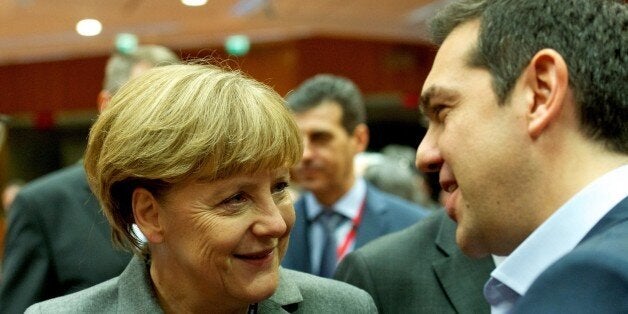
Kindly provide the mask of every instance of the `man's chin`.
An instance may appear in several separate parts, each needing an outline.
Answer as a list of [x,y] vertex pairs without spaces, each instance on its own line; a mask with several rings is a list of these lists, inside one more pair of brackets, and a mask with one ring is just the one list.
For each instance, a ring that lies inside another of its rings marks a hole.
[[479,259],[487,256],[491,253],[486,250],[484,246],[479,243],[478,239],[470,238],[461,228],[459,224],[456,230],[456,242],[461,251],[467,256],[474,259]]

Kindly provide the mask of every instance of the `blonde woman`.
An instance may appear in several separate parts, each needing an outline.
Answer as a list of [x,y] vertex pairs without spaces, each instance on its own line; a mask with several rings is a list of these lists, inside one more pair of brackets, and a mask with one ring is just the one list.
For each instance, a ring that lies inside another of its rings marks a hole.
[[[376,313],[372,298],[365,292],[346,284],[280,268],[280,263],[285,253],[295,216],[289,191],[289,169],[301,158],[302,148],[298,129],[281,97],[268,87],[239,73],[204,65],[172,65],[150,70],[118,91],[91,130],[84,163],[90,184],[101,203],[114,232],[114,241],[135,252],[135,257],[119,277],[78,293],[34,305],[26,312],[147,313],[321,313],[337,311],[348,313]],[[148,242],[140,241],[133,231],[133,223],[139,227]]]

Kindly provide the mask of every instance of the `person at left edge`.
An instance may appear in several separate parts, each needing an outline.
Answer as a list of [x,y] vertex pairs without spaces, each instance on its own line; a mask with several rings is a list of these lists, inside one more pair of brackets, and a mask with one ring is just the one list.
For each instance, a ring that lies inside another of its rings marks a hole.
[[[25,185],[17,195],[9,213],[6,250],[3,260],[2,277],[0,284],[0,313],[21,314],[30,304],[78,291],[97,284],[119,275],[131,259],[131,254],[115,248],[111,240],[111,231],[95,197],[89,188],[82,164],[78,162],[72,165],[48,174]],[[151,67],[180,63],[179,57],[167,47],[156,45],[141,45],[130,53],[115,52],[107,61],[103,86],[98,96],[98,109],[103,110],[122,84]]]

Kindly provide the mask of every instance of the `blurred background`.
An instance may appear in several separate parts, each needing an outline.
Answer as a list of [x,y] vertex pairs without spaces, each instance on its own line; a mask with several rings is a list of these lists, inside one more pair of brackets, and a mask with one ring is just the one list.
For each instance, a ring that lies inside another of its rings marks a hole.
[[370,151],[376,152],[391,144],[408,146],[416,149],[425,131],[420,124],[417,108],[418,94],[437,50],[427,40],[426,23],[435,10],[450,1],[440,0],[185,0],[0,0],[0,113],[8,116],[2,175],[4,181],[18,180],[26,182],[79,160],[83,153],[89,128],[97,113],[96,100],[102,85],[106,60],[113,51],[131,49],[138,44],[160,44],[172,49],[184,59],[213,57],[275,88],[283,96],[310,76],[320,73],[332,73],[350,78],[361,88],[366,100],[371,131]]

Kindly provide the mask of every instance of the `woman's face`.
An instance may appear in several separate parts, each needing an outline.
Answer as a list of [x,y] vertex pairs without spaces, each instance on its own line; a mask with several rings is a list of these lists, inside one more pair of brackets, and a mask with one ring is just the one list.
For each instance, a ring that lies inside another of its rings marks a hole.
[[287,167],[254,174],[242,174],[215,181],[196,179],[177,186],[163,198],[159,206],[159,221],[163,231],[163,242],[151,246],[153,268],[151,274],[159,291],[163,285],[176,299],[189,299],[196,298],[223,305],[245,305],[266,299],[273,294],[279,283],[279,266],[287,247],[290,231],[295,219],[294,209],[288,192],[289,172]]

